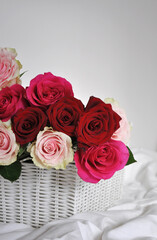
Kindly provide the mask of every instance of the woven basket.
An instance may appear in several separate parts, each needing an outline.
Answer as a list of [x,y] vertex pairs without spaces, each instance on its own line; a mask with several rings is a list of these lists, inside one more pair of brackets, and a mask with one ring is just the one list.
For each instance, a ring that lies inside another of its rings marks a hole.
[[81,178],[77,175],[77,171],[74,162],[68,165],[66,170],[41,170],[31,163],[23,162],[22,165],[22,173],[18,181],[11,183],[0,176],[0,222],[14,222],[27,224],[35,227],[39,227],[54,219],[66,218],[76,213],[91,211],[96,212],[105,210],[109,207],[114,205],[115,201],[119,199],[121,195],[121,188],[122,184],[123,170],[116,172],[114,176],[110,179],[105,181],[103,180],[96,184],[87,183],[80,179]]

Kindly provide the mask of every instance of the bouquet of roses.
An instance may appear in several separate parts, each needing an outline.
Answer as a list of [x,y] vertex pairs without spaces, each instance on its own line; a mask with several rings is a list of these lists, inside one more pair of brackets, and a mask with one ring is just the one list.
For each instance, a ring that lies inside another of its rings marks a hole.
[[30,81],[30,85],[25,88],[21,86],[21,77],[20,70],[22,66],[16,58],[17,55],[15,49],[7,48],[0,48],[0,174],[5,178],[13,182],[18,179],[21,173],[21,160],[25,159],[29,156],[37,167],[42,168],[49,169],[53,168],[58,169],[65,169],[68,164],[74,160],[78,171],[78,175],[86,182],[96,183],[103,179],[110,179],[116,171],[121,170],[124,166],[135,162],[132,152],[126,145],[130,136],[130,125],[125,114],[124,110],[120,108],[117,102],[109,98],[104,101],[96,97],[91,96],[86,106],[78,99],[74,97],[72,86],[67,80],[61,77],[55,76],[50,72],[38,75]]

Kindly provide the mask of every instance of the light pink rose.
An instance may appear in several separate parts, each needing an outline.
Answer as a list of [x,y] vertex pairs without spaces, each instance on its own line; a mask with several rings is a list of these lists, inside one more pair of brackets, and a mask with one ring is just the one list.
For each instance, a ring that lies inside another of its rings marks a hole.
[[67,135],[61,132],[53,131],[52,128],[46,127],[45,126],[44,130],[39,132],[37,136],[37,140],[30,147],[29,145],[28,151],[29,151],[33,161],[35,165],[39,167],[40,168],[44,168],[48,169],[52,168],[59,169],[65,169],[68,163],[73,161],[73,155],[72,143],[71,138]]
[[112,105],[112,109],[122,118],[120,122],[120,128],[112,135],[112,139],[117,140],[119,140],[125,143],[126,144],[127,144],[130,138],[131,126],[127,118],[125,111],[121,108],[120,107],[117,101],[116,101],[112,98],[106,98],[105,101],[105,103],[110,103]]
[[20,74],[20,70],[22,67],[21,63],[17,60],[15,58],[17,55],[16,50],[11,48],[0,48],[0,89],[1,89],[7,86],[10,86],[17,83],[17,84],[21,84],[21,81],[19,76]]
[[13,131],[0,121],[0,165],[6,166],[11,164],[17,160],[17,156],[19,149],[19,145],[17,145],[14,133],[13,132]]
[[129,152],[127,148],[124,143],[120,141],[111,140],[109,141],[97,146],[93,146],[89,148],[85,149],[86,148],[81,148],[77,150],[74,156],[75,163],[78,170],[78,174],[84,181],[92,183],[96,183],[100,181],[102,179],[106,180],[112,177],[116,171],[121,170],[126,164],[129,158]]

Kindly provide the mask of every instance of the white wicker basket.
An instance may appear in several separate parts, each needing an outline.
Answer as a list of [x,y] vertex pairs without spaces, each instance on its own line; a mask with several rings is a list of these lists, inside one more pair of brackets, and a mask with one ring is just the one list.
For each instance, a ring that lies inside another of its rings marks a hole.
[[95,211],[103,211],[114,204],[116,200],[120,199],[121,193],[122,180],[123,174],[123,170],[116,172],[114,176],[110,179],[105,181],[103,180],[96,184],[87,183],[81,180],[77,174],[77,170],[75,166],[74,162],[68,165],[66,170],[42,170],[30,163],[24,162],[22,164],[22,173],[18,181],[11,183],[0,176],[0,222],[14,222],[27,224],[34,227],[38,227],[54,219],[59,219],[68,217],[78,212]]

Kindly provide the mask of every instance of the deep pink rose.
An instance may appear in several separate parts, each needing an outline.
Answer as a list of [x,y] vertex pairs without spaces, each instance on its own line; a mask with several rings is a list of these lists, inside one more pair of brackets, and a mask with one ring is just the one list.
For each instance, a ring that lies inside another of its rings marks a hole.
[[19,109],[23,109],[27,106],[27,102],[25,98],[24,99],[25,94],[25,90],[22,86],[18,84],[15,84],[10,87],[6,87],[1,90],[0,93],[0,120],[2,120],[4,122],[8,121],[18,110]]
[[65,79],[61,77],[55,76],[51,73],[49,72],[47,73],[41,74],[36,76],[35,78],[31,80],[30,85],[26,90],[27,97],[31,104],[32,104],[35,106],[46,108],[50,105],[53,104],[60,99],[65,96],[74,96],[74,95],[71,84]]
[[100,181],[102,179],[108,179],[112,177],[115,172],[122,169],[126,164],[129,158],[129,152],[127,148],[124,143],[120,141],[111,140],[101,145],[91,147],[86,150],[82,148],[81,148],[75,153],[74,158],[76,166],[78,170],[78,174],[83,180],[87,182],[96,183]]
[[101,99],[94,97],[90,97],[90,98],[85,109],[84,114],[80,117],[77,129],[76,128],[78,142],[85,144],[89,146],[96,145],[98,145],[105,142],[109,140],[113,134],[119,127],[119,122],[121,118],[117,113],[112,110],[111,104],[105,104]]

